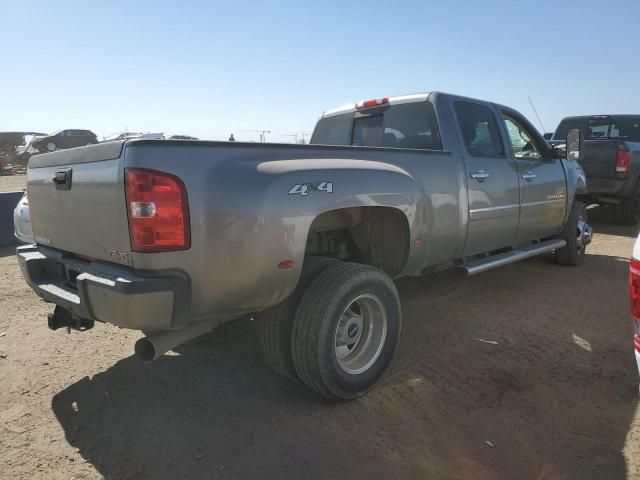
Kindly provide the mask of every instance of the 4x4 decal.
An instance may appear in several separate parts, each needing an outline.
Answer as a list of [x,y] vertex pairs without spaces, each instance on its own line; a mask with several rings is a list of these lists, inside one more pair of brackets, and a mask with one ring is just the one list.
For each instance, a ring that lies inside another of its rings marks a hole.
[[311,192],[318,192],[333,193],[333,182],[325,181],[319,182],[312,182],[300,184],[293,185],[287,194],[291,195],[298,195],[307,196]]

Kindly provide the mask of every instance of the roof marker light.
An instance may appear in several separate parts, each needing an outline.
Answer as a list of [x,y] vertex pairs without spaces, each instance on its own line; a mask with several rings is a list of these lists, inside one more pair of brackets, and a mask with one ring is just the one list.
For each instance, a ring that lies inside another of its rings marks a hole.
[[358,103],[355,106],[356,110],[357,110],[376,107],[378,106],[385,105],[389,104],[389,100],[388,96],[380,99],[372,99]]

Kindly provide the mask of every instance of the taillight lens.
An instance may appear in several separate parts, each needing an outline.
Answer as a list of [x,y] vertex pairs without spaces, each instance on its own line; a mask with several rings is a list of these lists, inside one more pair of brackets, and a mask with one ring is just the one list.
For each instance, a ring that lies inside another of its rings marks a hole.
[[190,234],[189,215],[186,189],[183,183],[179,178],[163,172],[147,169],[125,169],[126,197],[132,251],[141,252],[157,252],[188,249],[190,245]]
[[634,325],[634,343],[637,350],[640,351],[640,297],[640,261],[633,259],[630,261],[629,284],[631,311]]
[[621,173],[625,174],[630,172],[630,165],[631,155],[630,151],[624,147],[621,146],[617,151],[616,160],[616,173]]

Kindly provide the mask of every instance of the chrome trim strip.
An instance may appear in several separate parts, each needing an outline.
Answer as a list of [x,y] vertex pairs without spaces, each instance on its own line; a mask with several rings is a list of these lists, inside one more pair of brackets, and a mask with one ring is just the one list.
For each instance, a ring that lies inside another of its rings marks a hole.
[[472,209],[469,212],[471,221],[479,220],[483,220],[514,215],[518,215],[520,207],[529,207],[546,205],[560,203],[565,204],[565,198],[558,199],[546,200],[520,204],[501,205],[501,206]]
[[517,204],[512,204],[510,205],[504,205],[495,207],[491,207],[475,209],[470,210],[470,213],[483,212],[493,211],[506,209],[517,208],[520,206]]
[[561,199],[556,199],[540,201],[525,203],[522,204],[522,207],[543,205],[555,203],[565,203],[565,198],[559,198]]
[[493,218],[497,218],[501,217],[518,215],[519,211],[520,205],[516,204],[509,205],[504,205],[500,206],[483,208],[475,209],[470,210],[470,221],[483,220]]

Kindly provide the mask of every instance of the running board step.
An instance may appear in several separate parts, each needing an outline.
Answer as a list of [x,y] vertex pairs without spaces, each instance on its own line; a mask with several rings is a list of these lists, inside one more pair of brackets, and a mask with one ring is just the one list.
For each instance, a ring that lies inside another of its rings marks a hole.
[[566,241],[561,239],[555,239],[531,245],[529,247],[517,249],[504,253],[488,257],[470,261],[464,264],[459,267],[469,276],[484,272],[496,268],[561,248],[566,245]]

